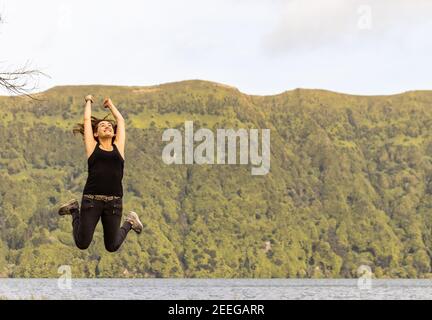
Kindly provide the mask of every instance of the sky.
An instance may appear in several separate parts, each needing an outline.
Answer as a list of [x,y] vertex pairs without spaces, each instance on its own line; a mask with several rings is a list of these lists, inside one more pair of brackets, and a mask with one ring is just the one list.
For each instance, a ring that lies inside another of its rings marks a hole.
[[57,85],[96,84],[149,86],[169,82],[193,79],[209,80],[230,85],[247,94],[270,95],[297,88],[315,88],[362,95],[392,94],[412,90],[432,90],[432,0],[181,0],[91,0],[0,0],[0,71],[11,70],[27,63],[50,76],[39,79],[37,92]]

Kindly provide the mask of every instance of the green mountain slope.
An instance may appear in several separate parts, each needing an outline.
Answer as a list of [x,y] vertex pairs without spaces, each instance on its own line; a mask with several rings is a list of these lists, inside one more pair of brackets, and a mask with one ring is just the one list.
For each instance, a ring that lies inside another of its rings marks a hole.
[[[148,87],[82,86],[56,87],[37,95],[40,101],[0,96],[0,275],[15,277],[56,277],[59,265],[71,265],[73,277],[356,277],[360,265],[369,265],[376,277],[430,277],[432,250],[432,92],[410,92],[398,95],[366,97],[341,94],[318,90],[295,90],[272,96],[253,96],[244,94],[234,88],[210,82],[193,80]],[[124,184],[124,211],[135,210],[143,217],[145,228],[141,235],[130,234],[120,251],[114,254],[105,252],[100,224],[89,251],[81,251],[73,245],[70,217],[57,217],[57,206],[73,197],[80,198],[88,174],[82,139],[71,134],[72,126],[82,119],[84,95],[93,93],[99,101],[93,111],[96,116],[108,114],[100,105],[104,96],[110,96],[127,120],[127,139]],[[162,133],[165,128],[183,128],[185,120],[194,120],[194,128],[271,128],[271,171],[266,176],[251,176],[249,165],[167,165],[162,162]]]

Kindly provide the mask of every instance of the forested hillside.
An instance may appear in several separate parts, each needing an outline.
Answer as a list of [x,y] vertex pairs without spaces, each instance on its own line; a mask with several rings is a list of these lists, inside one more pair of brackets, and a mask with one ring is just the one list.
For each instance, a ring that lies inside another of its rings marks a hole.
[[[365,97],[340,94],[326,91],[299,89],[272,96],[256,96],[244,94],[234,88],[210,82],[194,80],[147,87],[84,86],[60,86],[36,95],[37,100],[15,97],[0,97],[0,275],[6,277],[56,277],[59,265],[71,265],[73,277],[355,277],[359,265],[369,265],[376,277],[431,277],[432,231],[432,92],[410,92],[398,95]],[[73,125],[83,119],[83,96],[92,94],[98,99],[93,109],[95,116],[104,116],[108,112],[100,106],[104,97],[109,95],[126,119],[127,135],[124,186],[124,211],[133,210],[139,213],[145,225],[142,235],[131,234],[118,253],[107,253],[103,247],[102,228],[98,226],[93,243],[87,251],[81,251],[73,245],[71,218],[57,216],[57,206],[73,197],[80,199],[87,175],[87,167],[82,138],[72,134]],[[160,157],[165,143],[160,139],[165,128],[183,128],[185,120],[194,120],[194,128],[267,128],[271,130],[271,170],[266,176],[252,176],[250,165],[165,165]]]

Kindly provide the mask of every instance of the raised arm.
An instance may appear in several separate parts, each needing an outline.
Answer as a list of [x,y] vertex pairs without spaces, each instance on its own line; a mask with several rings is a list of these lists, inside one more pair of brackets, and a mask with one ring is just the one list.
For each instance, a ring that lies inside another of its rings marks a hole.
[[97,143],[93,135],[93,133],[91,121],[91,105],[93,102],[93,98],[90,94],[85,97],[86,105],[85,103],[84,120],[84,139],[87,158],[89,158],[93,151]]
[[109,98],[106,98],[103,104],[105,108],[109,108],[112,114],[116,121],[117,125],[116,136],[114,142],[116,145],[120,153],[124,160],[125,138],[125,122],[123,117],[116,107]]

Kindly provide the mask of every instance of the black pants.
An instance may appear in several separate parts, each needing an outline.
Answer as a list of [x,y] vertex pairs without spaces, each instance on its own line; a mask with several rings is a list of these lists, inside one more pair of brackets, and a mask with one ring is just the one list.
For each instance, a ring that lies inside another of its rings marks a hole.
[[73,220],[73,233],[75,242],[78,248],[83,249],[87,249],[91,243],[96,226],[101,217],[104,233],[104,240],[105,248],[110,252],[114,252],[118,250],[125,239],[128,233],[131,229],[131,224],[127,221],[120,227],[122,212],[122,199],[115,199],[110,201],[96,200],[82,197],[81,204],[81,209],[74,212],[72,212]]

